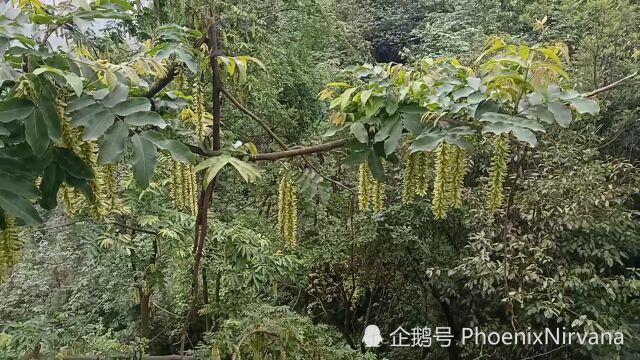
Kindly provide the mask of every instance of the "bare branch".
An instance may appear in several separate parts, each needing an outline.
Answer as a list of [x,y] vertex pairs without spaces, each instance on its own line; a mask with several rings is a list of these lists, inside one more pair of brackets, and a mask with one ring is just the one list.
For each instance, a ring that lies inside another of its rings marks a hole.
[[592,91],[584,95],[586,97],[593,97],[603,92],[605,92],[617,87],[627,80],[632,78],[639,74],[636,70],[636,72],[616,81],[615,82],[600,88]]

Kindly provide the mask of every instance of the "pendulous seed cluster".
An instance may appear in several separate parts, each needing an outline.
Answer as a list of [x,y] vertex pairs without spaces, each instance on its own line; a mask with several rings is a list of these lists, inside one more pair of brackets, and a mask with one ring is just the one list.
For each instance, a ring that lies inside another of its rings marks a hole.
[[5,214],[0,216],[4,216],[4,223],[6,227],[5,229],[0,231],[0,283],[4,282],[4,277],[17,262],[19,257],[20,251],[22,244],[20,240],[18,228],[15,223],[14,218]]
[[358,198],[359,210],[371,210],[377,213],[384,211],[385,187],[384,183],[374,179],[367,162],[365,162],[360,164],[359,169]]
[[175,160],[171,160],[171,172],[172,176],[171,181],[171,194],[174,206],[178,209],[189,213],[195,215],[197,211],[197,183],[193,165],[183,163]]
[[431,169],[433,161],[430,153],[420,151],[405,155],[405,164],[403,176],[403,191],[402,195],[404,203],[411,203],[416,197],[421,197],[427,194],[429,178],[432,173]]
[[295,246],[297,242],[297,190],[288,172],[285,171],[282,176],[279,186],[278,201],[278,228],[283,239],[289,246]]
[[435,175],[433,187],[432,210],[435,217],[439,219],[445,218],[449,209],[454,208],[459,208],[462,204],[462,194],[465,172],[466,174],[466,159],[464,150],[455,145],[443,142],[438,145],[435,151]]
[[507,164],[510,152],[508,136],[502,134],[495,139],[494,146],[494,154],[492,160],[492,168],[490,173],[489,184],[490,188],[489,190],[488,207],[490,211],[492,211],[500,207],[504,199],[504,184],[507,174]]

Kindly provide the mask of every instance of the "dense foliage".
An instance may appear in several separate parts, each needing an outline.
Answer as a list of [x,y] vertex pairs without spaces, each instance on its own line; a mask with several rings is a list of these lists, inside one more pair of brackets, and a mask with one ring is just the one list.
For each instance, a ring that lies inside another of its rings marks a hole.
[[[477,1],[282,0],[254,1],[186,1],[66,0],[50,4],[36,0],[0,3],[0,359],[139,359],[145,354],[203,359],[633,359],[640,351],[640,163],[638,74],[640,6],[629,0]],[[554,344],[484,345],[461,342],[464,327],[502,332],[555,329],[584,333],[609,331],[624,334],[624,344]],[[452,346],[392,347],[390,334],[398,328],[449,327]],[[361,340],[369,324],[380,327],[384,341],[379,348],[366,348]]]

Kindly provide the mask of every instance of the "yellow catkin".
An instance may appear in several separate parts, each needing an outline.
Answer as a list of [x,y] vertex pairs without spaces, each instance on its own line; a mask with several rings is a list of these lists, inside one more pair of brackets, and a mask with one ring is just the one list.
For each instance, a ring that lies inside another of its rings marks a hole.
[[297,196],[295,187],[292,180],[289,177],[288,173],[285,172],[283,175],[279,185],[278,200],[278,227],[283,240],[289,245],[294,247],[297,243]]
[[503,134],[496,138],[494,145],[495,147],[492,162],[492,167],[489,180],[490,184],[488,207],[491,212],[501,206],[504,198],[504,193],[503,189],[508,169],[507,164],[509,157],[509,138]]
[[377,213],[382,212],[384,208],[385,192],[385,187],[383,183],[374,179],[367,162],[360,164],[359,171],[358,198],[360,210],[372,210]]
[[448,169],[446,186],[447,188],[447,197],[448,205],[454,208],[459,208],[462,204],[462,191],[464,182],[464,178],[466,170],[466,163],[464,150],[457,146],[453,145],[449,145],[447,151],[447,165]]
[[[61,121],[62,128],[61,145],[66,148],[70,149],[77,153],[81,153],[81,147],[82,143],[80,130],[72,127],[68,118],[65,112],[66,104],[62,97],[56,97],[56,106],[57,112]],[[78,191],[66,185],[61,185],[61,196],[64,207],[68,215],[76,215],[80,212],[81,196]]]
[[403,185],[403,200],[405,203],[409,203],[413,201],[415,197],[421,197],[426,195],[428,190],[429,159],[429,155],[424,152],[416,152],[405,156],[405,163]]
[[180,164],[175,160],[171,160],[171,179],[170,188],[173,204],[176,209],[180,209],[181,205],[180,190],[179,174],[179,170]]
[[448,206],[446,183],[448,177],[447,172],[448,168],[446,159],[447,155],[447,144],[443,142],[438,145],[435,151],[435,176],[433,188],[432,209],[435,218],[440,219],[445,218],[447,214]]
[[106,218],[109,214],[109,202],[110,202],[105,190],[105,182],[103,169],[100,168],[97,163],[97,155],[98,149],[96,141],[86,141],[82,144],[81,153],[81,157],[90,168],[93,171],[94,177],[91,184],[95,199],[93,203],[88,206],[88,210],[89,214],[97,218],[102,219]]
[[0,231],[0,283],[5,281],[5,277],[11,269],[18,261],[20,253],[21,245],[19,237],[19,231],[12,216],[4,215],[4,220],[6,227],[4,230]]

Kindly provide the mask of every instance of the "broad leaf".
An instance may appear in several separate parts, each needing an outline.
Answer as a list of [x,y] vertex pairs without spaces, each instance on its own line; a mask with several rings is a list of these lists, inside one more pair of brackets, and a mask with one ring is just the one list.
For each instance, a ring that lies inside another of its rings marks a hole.
[[4,101],[0,101],[0,123],[7,123],[16,120],[23,119],[31,115],[35,108],[33,103],[27,100],[16,98],[12,98]]
[[157,153],[156,146],[151,141],[136,134],[131,137],[133,149],[133,163],[134,177],[139,185],[143,188],[147,188],[153,175],[155,167],[157,163]]
[[82,139],[85,141],[97,139],[104,134],[107,129],[113,125],[115,115],[107,108],[103,108],[103,109],[94,114],[94,116],[90,118],[85,126]]
[[77,154],[70,149],[64,148],[60,148],[56,147],[54,150],[54,158],[55,162],[71,176],[78,179],[85,180],[92,180],[94,176],[93,172]]
[[106,132],[100,143],[98,158],[98,165],[104,165],[114,163],[121,160],[124,154],[128,137],[128,130],[126,124],[121,121],[116,121]]
[[175,140],[170,139],[166,139],[163,135],[155,131],[151,130],[146,130],[141,135],[149,140],[155,144],[158,148],[169,151],[169,152],[174,159],[186,163],[192,163],[196,160],[196,156],[191,152],[187,146],[180,142]]
[[27,142],[30,146],[34,154],[38,156],[42,155],[49,147],[49,137],[47,125],[43,118],[42,113],[38,110],[34,110],[30,116],[25,119],[25,137]]
[[0,207],[13,216],[22,220],[28,225],[35,225],[43,221],[42,220],[31,202],[16,194],[5,190],[0,190]]
[[150,111],[141,111],[133,113],[125,118],[125,122],[130,125],[135,126],[153,125],[161,129],[165,128],[167,124],[157,113]]
[[600,109],[598,102],[594,100],[580,97],[575,98],[568,100],[575,108],[577,112],[581,114],[588,113],[592,115],[596,115],[599,113]]
[[115,87],[101,100],[102,104],[108,107],[112,108],[117,105],[121,103],[127,99],[129,92],[129,87],[120,83],[117,83]]
[[365,144],[368,143],[369,138],[368,137],[368,133],[363,123],[359,122],[356,122],[351,125],[350,129],[351,133],[355,136],[358,141]]
[[151,105],[149,99],[142,97],[137,97],[135,98],[131,98],[127,100],[121,102],[114,106],[112,109],[115,114],[122,116],[127,116],[139,111],[148,111],[151,109]]
[[548,109],[554,116],[554,120],[562,127],[568,127],[572,120],[572,114],[569,108],[562,103],[558,102],[553,102],[548,104]]
[[40,190],[42,194],[42,197],[39,203],[42,208],[49,210],[54,209],[57,205],[57,194],[61,184],[64,180],[64,172],[56,163],[52,163],[44,171],[40,185]]
[[40,195],[37,189],[33,183],[27,179],[13,176],[5,174],[0,174],[0,190],[3,190],[11,192],[26,198],[31,199],[38,197]]

